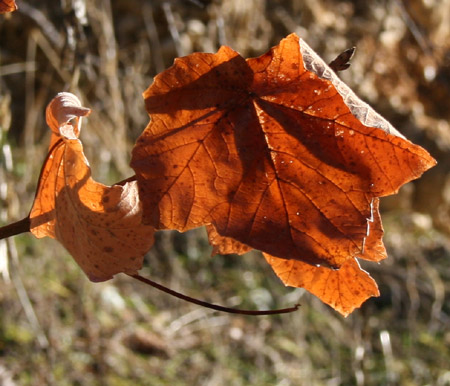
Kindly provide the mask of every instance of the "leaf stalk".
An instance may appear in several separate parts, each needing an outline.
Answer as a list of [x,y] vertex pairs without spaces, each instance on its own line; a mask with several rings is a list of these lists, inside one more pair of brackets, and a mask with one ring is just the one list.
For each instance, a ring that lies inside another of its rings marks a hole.
[[281,309],[269,310],[246,310],[226,307],[210,303],[182,294],[155,282],[138,274],[126,274],[135,279],[180,299],[208,308],[223,312],[235,314],[250,315],[256,316],[267,315],[271,315],[289,313],[297,311],[300,305],[298,303],[293,307]]
[[23,233],[29,232],[30,230],[30,221],[29,216],[28,216],[23,219],[13,223],[0,227],[0,240],[3,239]]

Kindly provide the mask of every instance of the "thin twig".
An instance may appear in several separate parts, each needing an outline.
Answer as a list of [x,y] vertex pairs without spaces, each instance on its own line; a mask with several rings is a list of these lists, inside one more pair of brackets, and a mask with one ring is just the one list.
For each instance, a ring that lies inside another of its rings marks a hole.
[[209,303],[201,300],[190,297],[185,295],[163,286],[147,278],[142,277],[138,274],[127,274],[135,279],[169,294],[183,300],[208,308],[223,312],[238,314],[251,315],[255,316],[280,314],[293,312],[298,310],[300,305],[296,304],[294,307],[282,309],[270,310],[246,310],[231,308],[226,307]]
[[28,216],[27,217],[23,219],[13,223],[0,227],[0,240],[3,239],[16,235],[23,233],[29,232],[30,230],[30,220]]
[[166,2],[162,3],[162,8],[164,12],[168,25],[169,31],[174,43],[176,51],[178,57],[181,57],[185,55],[183,48],[181,44],[180,36],[176,23],[175,18],[172,11],[170,3]]
[[406,25],[419,45],[423,52],[427,55],[431,57],[433,56],[433,49],[432,45],[429,41],[424,35],[421,31],[419,27],[408,11],[404,4],[402,0],[395,0],[395,3],[400,11],[402,17]]
[[152,60],[154,61],[155,67],[157,73],[164,71],[165,67],[162,52],[160,40],[158,34],[153,15],[153,9],[152,2],[151,1],[143,3],[142,13],[146,29],[146,31],[150,41],[151,52]]
[[62,49],[64,44],[64,38],[48,17],[41,11],[37,8],[29,4],[29,2],[20,2],[20,12],[27,15],[30,19],[34,20],[37,26],[42,29],[46,37],[50,40],[52,45],[58,49]]

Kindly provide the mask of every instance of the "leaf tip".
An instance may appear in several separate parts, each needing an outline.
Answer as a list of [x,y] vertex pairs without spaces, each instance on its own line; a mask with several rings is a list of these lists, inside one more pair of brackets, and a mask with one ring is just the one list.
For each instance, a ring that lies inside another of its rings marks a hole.
[[[81,102],[78,97],[71,93],[65,92],[60,92],[49,103],[46,110],[46,122],[55,134],[60,135],[60,127],[71,122],[72,120],[87,116],[91,113],[91,109],[82,106]],[[79,131],[79,122],[77,122],[77,131]]]

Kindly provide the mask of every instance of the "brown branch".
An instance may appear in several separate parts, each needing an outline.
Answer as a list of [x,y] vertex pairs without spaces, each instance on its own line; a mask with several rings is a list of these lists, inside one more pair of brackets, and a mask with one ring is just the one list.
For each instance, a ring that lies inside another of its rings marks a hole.
[[296,311],[300,305],[296,304],[294,307],[282,309],[256,311],[258,310],[246,310],[231,308],[226,307],[209,303],[201,300],[190,297],[185,295],[163,286],[149,279],[143,277],[138,274],[133,274],[135,275],[127,274],[131,277],[155,288],[159,290],[167,293],[178,298],[201,306],[223,312],[231,313],[235,314],[254,315],[258,316],[263,315],[270,315],[288,313]]
[[30,231],[30,220],[28,216],[27,217],[23,219],[13,223],[0,227],[0,240],[3,239],[16,235]]

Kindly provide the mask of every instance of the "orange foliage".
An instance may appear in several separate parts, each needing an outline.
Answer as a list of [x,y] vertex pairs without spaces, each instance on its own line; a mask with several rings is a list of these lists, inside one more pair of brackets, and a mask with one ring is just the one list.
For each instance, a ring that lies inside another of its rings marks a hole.
[[153,227],[141,225],[141,205],[138,198],[136,182],[130,182],[123,185],[106,186],[94,181],[91,177],[89,165],[83,153],[83,148],[78,136],[81,123],[81,116],[87,115],[90,110],[83,107],[73,94],[61,93],[52,101],[47,109],[47,123],[52,129],[52,146],[43,167],[35,200],[30,214],[31,232],[37,237],[49,236],[61,242],[92,281],[102,281],[110,279],[115,274],[122,272],[133,274],[142,267],[143,254],[153,245]]
[[[345,267],[345,280],[350,277],[349,271],[363,277],[354,262],[355,256],[375,262],[387,257],[381,239],[383,232],[379,218],[377,197],[395,194],[401,185],[417,177],[436,163],[425,150],[402,137],[390,124],[354,95],[304,42],[293,34],[261,57],[245,60],[229,47],[223,47],[215,54],[196,53],[176,60],[173,66],[157,76],[144,95],[151,121],[137,142],[133,152],[131,165],[135,171],[144,208],[144,221],[160,229],[176,229],[182,231],[210,223],[210,239],[217,251],[241,253],[243,244],[282,259],[291,259],[309,264],[294,264],[292,270],[300,273],[299,267],[306,267],[312,272],[317,264],[321,269]],[[371,283],[366,291],[359,291],[368,297],[376,293]],[[289,279],[288,284],[305,286],[306,281]],[[335,307],[346,313],[352,306]],[[354,298],[353,306],[359,306],[362,299]]]
[[[213,253],[244,253],[253,248],[261,250],[274,271],[286,285],[305,288],[345,316],[369,297],[379,295],[376,283],[359,265],[356,258],[380,262],[386,255],[382,240],[383,231],[378,209],[379,197],[396,193],[402,184],[416,178],[436,163],[424,149],[409,142],[385,120],[358,98],[304,42],[293,33],[261,57],[245,60],[229,47],[223,47],[215,54],[196,53],[176,60],[173,66],[159,75],[144,94],[146,107],[152,119],[134,147],[131,164],[138,180],[109,187],[93,181],[79,137],[81,117],[90,114],[72,94],[60,93],[47,108],[47,121],[53,132],[49,154],[43,168],[35,201],[30,216],[32,232],[38,237],[48,236],[56,238],[65,246],[92,281],[103,281],[120,272],[134,274],[141,267],[143,254],[152,246],[154,229],[174,229],[183,231],[206,224]],[[350,55],[350,50],[332,65],[336,69],[345,69]]]
[[361,269],[356,259],[350,259],[345,262],[338,271],[324,267],[316,267],[297,260],[287,260],[278,258],[265,254],[264,255],[267,261],[285,285],[304,288],[316,296],[323,302],[329,305],[342,314],[346,316],[370,297],[379,295],[377,284],[365,271]]

